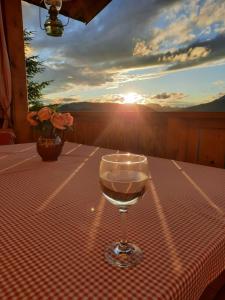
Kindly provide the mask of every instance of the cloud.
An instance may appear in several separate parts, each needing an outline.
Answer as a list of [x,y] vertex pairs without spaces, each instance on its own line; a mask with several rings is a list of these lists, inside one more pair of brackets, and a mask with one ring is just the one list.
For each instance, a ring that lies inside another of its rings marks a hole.
[[[23,5],[25,25],[29,29],[36,31],[32,46],[33,51],[43,59],[47,70],[36,78],[40,80],[55,80],[46,90],[47,94],[66,93],[71,95],[76,94],[82,88],[116,88],[127,83],[154,79],[182,69],[196,67],[209,64],[214,64],[225,58],[225,37],[223,33],[224,23],[224,0],[207,0],[203,1],[195,0],[190,1],[170,0],[138,0],[114,0],[94,19],[86,26],[79,22],[71,20],[62,38],[51,38],[39,29],[38,18],[38,8],[32,5]],[[46,15],[45,9],[41,17]],[[151,66],[153,70],[146,71]]]
[[112,83],[114,80],[113,75],[115,74],[99,70],[96,70],[90,67],[86,67],[70,65],[66,63],[62,64],[56,64],[52,65],[51,63],[44,63],[46,68],[44,72],[36,77],[36,79],[41,81],[46,80],[53,78],[54,80],[49,87],[50,89],[57,90],[61,89],[67,91],[80,86],[99,86],[103,85],[107,83]]
[[[79,86],[99,87],[108,85],[117,87],[121,84],[143,80],[148,80],[158,78],[164,76],[169,72],[187,68],[218,63],[220,60],[225,58],[225,35],[219,35],[210,41],[196,42],[178,50],[164,54],[140,56],[131,56],[119,58],[108,62],[104,61],[100,63],[86,64],[78,64],[76,60],[71,58],[69,59],[61,56],[57,59],[50,59],[45,62],[46,70],[40,77],[42,80],[55,79],[51,87],[57,89],[61,88],[65,90],[72,89],[72,85],[76,91]],[[129,72],[133,70],[134,71],[143,69],[143,74],[139,72],[136,74],[129,74]],[[144,72],[144,70],[151,67],[153,69],[148,72]],[[161,70],[158,69],[161,65]]]
[[153,50],[150,45],[147,45],[145,41],[140,41],[136,43],[133,53],[134,56],[146,56],[150,54]]
[[224,15],[225,9],[225,4],[223,0],[206,0],[200,4],[200,0],[193,0],[191,1],[181,1],[169,9],[164,8],[161,12],[161,16],[165,19],[165,26],[152,26],[148,39],[143,39],[136,42],[133,53],[134,56],[143,56],[151,54],[157,54],[169,51],[174,48],[178,48],[186,46],[191,43],[196,42],[201,37],[211,37],[212,34],[224,33],[225,29]]
[[200,59],[200,58],[204,58],[208,56],[210,54],[211,50],[205,47],[200,47],[196,46],[198,47],[190,48],[186,51],[188,52],[179,53],[175,52],[176,53],[169,53],[169,54],[159,58],[159,61],[165,62],[176,63],[182,63]]
[[[172,93],[167,92],[163,92],[163,93],[152,95],[149,94],[133,93],[137,99],[137,103],[141,104],[158,103],[161,105],[168,105],[179,102],[183,99],[189,96],[181,92],[170,92]],[[95,101],[99,102],[109,102],[123,103],[126,98],[128,94],[124,93],[126,94],[106,94],[102,96],[100,101],[100,99],[95,99]]]
[[[192,44],[185,48],[181,49],[178,51],[172,54],[172,58],[186,53],[187,54],[192,48],[191,53],[193,55],[188,57],[193,59],[187,59],[183,61],[173,61],[176,63],[171,66],[168,67],[168,70],[174,70],[186,68],[205,64],[215,64],[220,60],[225,58],[225,36],[223,33],[222,35],[218,35],[213,39],[201,42],[196,42]],[[171,56],[171,53],[169,53],[165,56]],[[193,54],[193,50],[194,48],[194,52]],[[196,50],[197,47],[197,52]]]
[[220,94],[219,92],[215,98],[216,99],[220,98],[224,96],[225,96],[225,92],[220,92]]
[[164,92],[162,93],[153,95],[149,94],[135,93],[126,93],[118,94],[120,93],[103,94],[102,96],[93,98],[91,97],[84,100],[78,96],[70,97],[65,97],[45,98],[45,103],[58,104],[62,104],[75,102],[79,102],[84,101],[82,102],[103,103],[129,103],[130,95],[135,96],[135,103],[146,105],[151,104],[152,108],[159,111],[163,111],[162,108],[167,107],[184,107],[188,105],[188,101],[183,100],[189,96],[181,92]]
[[203,104],[211,102],[216,100],[224,96],[225,96],[225,91],[221,92],[218,93],[213,95],[211,94],[198,104]]
[[[43,32],[39,30],[37,31],[39,36],[35,43],[36,49],[57,49],[60,47],[64,53],[64,56],[75,59],[81,64],[108,61],[117,58],[125,57],[132,54],[133,44],[134,43],[133,39],[139,37],[140,33],[143,35],[148,32],[148,27],[159,13],[163,6],[171,6],[180,0],[170,0],[169,2],[164,0],[153,1],[145,0],[140,0],[137,4],[136,0],[114,0],[94,19],[86,26],[83,24],[72,20],[66,28],[62,38],[53,38],[49,37]],[[30,24],[34,22],[29,17],[29,11],[25,11]],[[36,20],[38,16],[38,10],[37,12],[37,16],[33,19]]]
[[74,102],[80,102],[81,100],[82,99],[78,96],[68,97],[69,98],[65,97],[52,97],[51,99],[51,95],[47,95],[43,97],[43,101],[46,103],[57,104],[69,103]]
[[129,74],[129,72],[123,72],[116,74],[114,74],[114,82],[117,84],[122,84],[130,82],[134,82],[145,80],[155,79],[160,77],[163,76],[159,73],[149,71],[148,73],[144,74]]
[[218,87],[224,87],[225,85],[225,81],[223,80],[216,80],[218,81],[214,81],[212,84]]
[[[123,0],[125,1],[114,0],[93,20],[86,26],[83,24],[72,20],[66,28],[62,38],[53,38],[48,36],[38,28],[38,23],[36,28],[37,34],[33,44],[37,51],[47,51],[48,55],[55,56],[55,53],[59,48],[65,59],[73,59],[77,64],[82,65],[111,62],[132,56],[132,51],[134,43],[134,39],[140,38],[146,34],[150,25],[160,12],[163,7],[170,7],[180,0],[172,0],[168,1],[162,0],[155,1],[145,0],[140,0],[137,4],[137,0]],[[29,16],[31,11],[26,10],[25,15],[26,13],[27,23],[32,24],[38,20],[38,9],[36,9],[36,17],[34,17],[34,8],[32,11],[32,18]]]
[[218,23],[220,22],[224,23],[224,18],[225,4],[224,0],[216,0],[218,1],[212,0],[206,0],[204,4],[199,11],[199,14],[192,17],[192,21],[199,27],[203,28],[207,28],[214,24],[214,23]]
[[[124,59],[114,61],[110,64],[101,64],[100,68],[105,69],[116,71],[128,70],[144,68],[164,66],[164,71],[183,69],[195,66],[200,66],[207,63],[216,64],[220,60],[225,58],[225,34],[221,35],[218,35],[213,39],[205,41],[199,41],[192,43],[187,46],[174,51],[170,51],[166,53],[161,53],[154,55],[138,56],[128,57]],[[161,72],[161,76],[165,75],[167,72]]]
[[183,107],[187,106],[189,102],[188,97],[188,95],[181,92],[163,92],[158,94],[152,95],[148,95],[145,100],[146,104],[151,103],[153,103],[161,106],[162,107],[172,107],[170,108],[177,107]]
[[193,41],[196,37],[193,31],[192,25],[187,17],[185,17],[172,23],[165,28],[157,28],[157,27],[152,30],[151,35],[149,42],[141,41],[136,43],[133,53],[134,56],[139,55],[137,56],[142,56],[152,54],[158,54],[172,48],[177,47],[180,45],[184,45],[185,43]]
[[162,100],[164,100],[162,101],[167,100],[168,102],[172,100],[173,101],[181,100],[182,99],[188,96],[183,93],[172,92],[172,93],[163,92],[163,93],[158,94],[150,96],[150,99],[153,100],[160,100],[158,101]]
[[[107,102],[112,103],[123,103],[124,98],[123,97],[122,95],[118,94],[106,94],[100,97],[90,98],[85,100],[85,102],[92,102],[103,103]],[[69,98],[60,98],[56,99],[58,104],[68,103],[77,102],[81,102],[81,99],[78,97],[71,97]],[[54,100],[50,100],[48,101],[52,101]]]

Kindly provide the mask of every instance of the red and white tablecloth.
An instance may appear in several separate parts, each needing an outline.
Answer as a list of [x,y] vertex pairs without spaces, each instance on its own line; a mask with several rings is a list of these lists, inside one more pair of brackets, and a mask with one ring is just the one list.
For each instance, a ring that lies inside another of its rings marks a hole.
[[36,151],[34,144],[25,144],[5,146],[0,146],[0,299],[114,299],[187,300],[198,299],[207,285],[225,269],[225,170],[163,159],[149,157],[150,178],[148,189],[142,200],[129,210],[128,238],[140,246],[144,253],[144,259],[140,265],[130,269],[120,269],[107,264],[104,258],[104,248],[113,241],[119,240],[120,236],[119,214],[116,208],[102,199],[98,179],[98,169],[101,156],[114,151],[105,149],[65,142],[63,153],[57,162],[42,162]]

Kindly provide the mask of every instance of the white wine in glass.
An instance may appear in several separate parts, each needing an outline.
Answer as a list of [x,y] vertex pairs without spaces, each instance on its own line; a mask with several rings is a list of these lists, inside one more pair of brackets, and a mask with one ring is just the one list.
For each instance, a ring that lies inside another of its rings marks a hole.
[[100,183],[104,197],[111,203],[117,206],[121,216],[122,238],[120,242],[115,242],[106,249],[105,257],[110,264],[122,267],[130,267],[139,263],[142,258],[142,251],[135,245],[127,242],[126,231],[126,222],[128,207],[135,204],[143,196],[149,176],[148,162],[146,157],[142,155],[128,154],[113,154],[109,155],[106,155],[102,157],[100,165]]

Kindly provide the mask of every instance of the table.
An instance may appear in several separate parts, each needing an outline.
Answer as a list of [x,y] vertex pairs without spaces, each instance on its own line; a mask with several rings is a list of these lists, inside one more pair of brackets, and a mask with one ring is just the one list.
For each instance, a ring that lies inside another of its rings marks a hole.
[[144,252],[144,261],[133,269],[120,269],[107,264],[104,258],[104,248],[113,241],[117,241],[120,237],[119,214],[116,208],[104,200],[100,191],[98,179],[98,169],[101,156],[116,151],[66,142],[58,162],[42,162],[35,149],[35,144],[20,144],[0,147],[0,299],[149,299],[156,300],[177,299],[186,300],[198,299],[207,285],[225,269],[225,170],[159,158],[149,157],[149,166],[151,175],[147,191],[142,200],[129,210],[128,231],[128,238],[141,247]]

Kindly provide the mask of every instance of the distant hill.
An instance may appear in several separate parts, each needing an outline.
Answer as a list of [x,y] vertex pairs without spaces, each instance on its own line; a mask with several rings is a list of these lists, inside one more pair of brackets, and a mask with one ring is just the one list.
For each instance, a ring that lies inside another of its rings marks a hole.
[[109,103],[104,103],[84,102],[71,102],[73,103],[64,104],[59,107],[58,108],[59,111],[64,112],[75,112],[80,111],[80,112],[84,111],[101,112],[123,111],[129,112],[138,111],[147,111],[151,112],[159,110],[157,109],[153,109],[153,107],[158,108],[159,105],[151,105],[129,104]]
[[58,109],[59,111],[64,112],[87,112],[85,111],[94,112],[111,112],[120,111],[133,112],[137,111],[156,112],[184,111],[191,112],[225,112],[225,95],[220,98],[210,102],[203,104],[193,106],[184,108],[178,108],[167,106],[162,106],[158,104],[149,103],[145,105],[139,104],[127,104],[111,103],[107,102],[103,103],[87,102],[75,102],[62,104]]
[[213,101],[207,103],[194,106],[188,107],[181,110],[183,111],[200,112],[225,112],[225,95]]

